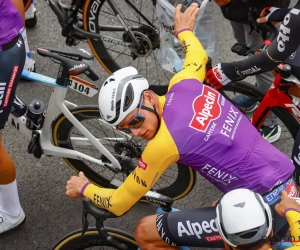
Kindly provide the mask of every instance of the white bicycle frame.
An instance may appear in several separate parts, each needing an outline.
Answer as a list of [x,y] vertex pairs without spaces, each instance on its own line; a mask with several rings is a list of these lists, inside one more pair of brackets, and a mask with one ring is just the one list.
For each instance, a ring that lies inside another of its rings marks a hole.
[[[61,86],[56,83],[56,79],[32,72],[24,70],[22,74],[22,77],[27,79],[49,85],[53,86],[53,90],[49,102],[46,116],[41,130],[37,130],[40,135],[40,144],[44,155],[53,156],[57,156],[65,158],[77,159],[93,165],[107,167],[114,171],[118,172],[121,168],[121,166],[117,159],[103,146],[108,140],[119,141],[126,141],[131,139],[130,135],[118,130],[114,131],[120,138],[95,138],[73,115],[68,108],[78,107],[75,104],[65,100],[68,87]],[[80,131],[85,138],[79,137],[71,137],[72,145],[81,145],[79,146],[88,145],[92,145],[99,150],[99,152],[105,156],[111,163],[109,164],[100,160],[78,151],[59,147],[54,145],[52,134],[52,123],[62,112],[68,120]],[[11,113],[9,114],[8,123],[13,126],[28,139],[31,140],[33,130],[28,129],[26,126],[26,116],[17,117]],[[106,122],[99,118],[98,121],[101,125],[111,128]]]

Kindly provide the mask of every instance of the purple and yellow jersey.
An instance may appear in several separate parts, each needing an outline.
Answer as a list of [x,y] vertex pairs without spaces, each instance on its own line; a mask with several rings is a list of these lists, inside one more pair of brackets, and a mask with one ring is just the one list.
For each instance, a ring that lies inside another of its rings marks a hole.
[[22,18],[17,9],[14,5],[10,0],[0,0],[0,52],[2,50],[1,45],[5,44],[9,42],[18,35],[20,34],[20,31],[23,27],[24,26]]
[[159,97],[159,111],[161,123],[158,133],[147,145],[137,167],[119,188],[115,190],[99,188],[91,184],[85,188],[84,195],[90,198],[98,205],[109,210],[117,215],[121,215],[132,207],[146,192],[150,190],[167,168],[175,162],[181,163],[194,169],[224,193],[236,188],[247,188],[262,194],[267,192],[275,185],[285,181],[292,175],[294,167],[290,159],[285,155],[266,141],[239,110],[228,101],[216,90],[202,83],[204,79],[206,65],[208,58],[201,44],[191,31],[184,31],[179,34],[179,38],[184,49],[186,56],[182,71],[178,73],[171,79],[168,92],[165,96]]

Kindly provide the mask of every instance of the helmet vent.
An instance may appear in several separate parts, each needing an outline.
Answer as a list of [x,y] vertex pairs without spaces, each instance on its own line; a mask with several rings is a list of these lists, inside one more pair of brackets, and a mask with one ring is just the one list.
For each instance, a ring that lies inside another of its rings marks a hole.
[[126,90],[124,99],[124,103],[123,112],[125,112],[132,104],[134,97],[133,88],[131,83],[129,83]]
[[260,228],[261,227],[258,227],[250,230],[248,230],[244,232],[239,233],[235,234],[237,235],[241,238],[246,239],[250,239],[254,237],[258,232]]
[[105,82],[103,86],[105,86],[108,82],[109,81],[105,81]]

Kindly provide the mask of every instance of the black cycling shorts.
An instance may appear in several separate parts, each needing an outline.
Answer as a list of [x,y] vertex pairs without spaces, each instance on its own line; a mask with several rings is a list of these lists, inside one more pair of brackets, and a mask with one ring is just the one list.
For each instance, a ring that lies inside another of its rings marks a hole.
[[[218,232],[215,221],[216,213],[215,207],[204,207],[195,209],[161,214],[157,216],[156,225],[158,233],[165,242],[172,246],[187,246],[196,247],[219,248],[224,248],[224,244],[222,239]],[[277,242],[285,236],[289,228],[286,218],[278,215],[275,210],[275,205],[281,201],[280,190],[285,189],[290,194],[292,193],[293,197],[297,195],[297,188],[294,179],[291,178],[286,182],[275,187],[269,192],[264,195],[265,199],[270,200],[270,205],[273,216],[273,229],[274,235],[270,242]]]
[[0,133],[4,127],[10,113],[14,99],[17,85],[20,79],[20,77],[24,67],[26,56],[25,47],[24,42],[21,35],[13,39],[9,43],[2,45],[2,51],[0,51]]

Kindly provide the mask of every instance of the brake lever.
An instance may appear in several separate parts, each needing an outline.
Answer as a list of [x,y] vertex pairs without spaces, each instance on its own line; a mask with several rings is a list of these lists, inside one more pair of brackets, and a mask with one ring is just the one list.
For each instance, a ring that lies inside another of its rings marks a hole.
[[83,209],[82,216],[82,235],[80,236],[83,236],[87,230],[89,225],[89,223],[87,217],[88,213],[84,210],[86,209]]
[[258,33],[259,33],[259,29],[258,27],[259,25],[256,20],[258,16],[257,9],[255,8],[250,7],[248,13],[248,24],[250,25],[250,29],[249,36],[253,31],[254,30]]

